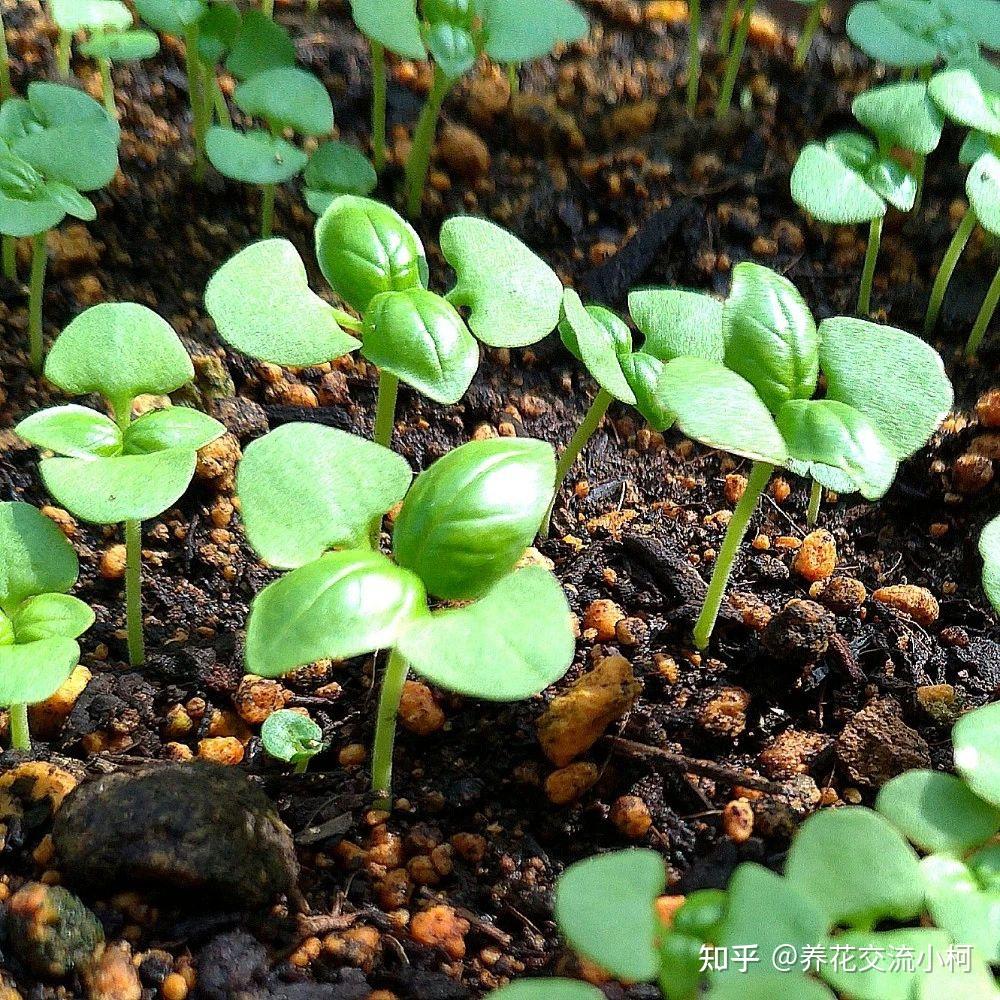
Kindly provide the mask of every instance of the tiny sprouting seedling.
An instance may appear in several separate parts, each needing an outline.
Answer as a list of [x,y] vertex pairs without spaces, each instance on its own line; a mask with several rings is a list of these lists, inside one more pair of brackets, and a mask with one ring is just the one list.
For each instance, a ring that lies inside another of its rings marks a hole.
[[[281,365],[302,366],[327,362],[357,349],[380,370],[374,437],[377,443],[390,446],[400,380],[439,403],[454,404],[464,395],[478,366],[479,349],[475,338],[492,347],[526,346],[544,337],[557,326],[563,285],[549,267],[512,235],[484,220],[459,216],[445,221],[440,234],[441,251],[458,275],[457,285],[444,297],[427,290],[428,269],[423,245],[413,228],[389,207],[362,197],[340,196],[329,205],[316,225],[316,251],[321,270],[338,297],[362,319],[331,307],[308,288],[305,266],[290,243],[277,239],[252,245],[225,264],[208,283],[205,304],[225,342],[249,356]],[[467,321],[457,310],[469,309]]]
[[72,397],[96,393],[108,401],[114,420],[91,408],[72,404],[41,410],[17,424],[17,434],[55,457],[43,457],[39,467],[45,487],[58,502],[85,521],[100,524],[124,524],[126,547],[126,597],[129,658],[134,667],[144,662],[141,592],[141,521],[159,515],[178,500],[193,479],[197,450],[219,437],[226,428],[198,410],[178,406],[149,412],[132,421],[132,406],[138,395],[171,393],[193,379],[193,365],[172,327],[155,313],[140,304],[107,304],[95,305],[73,320],[55,341],[44,366],[47,379]]
[[[391,650],[382,685],[374,743],[372,787],[385,800],[390,792],[396,715],[409,669],[444,689],[486,700],[513,701],[534,695],[563,675],[572,660],[574,648],[567,601],[555,576],[540,567],[515,568],[531,541],[553,492],[555,464],[551,446],[533,439],[497,439],[467,443],[438,460],[412,482],[407,461],[382,446],[318,424],[287,424],[249,445],[238,469],[237,484],[247,537],[263,561],[290,572],[265,588],[254,600],[247,631],[246,670],[260,676],[276,677],[321,658],[344,659],[384,649]],[[402,500],[392,534],[393,560],[369,546],[370,525]],[[472,603],[431,613],[426,599]]]
[[94,623],[94,614],[84,602],[67,594],[77,581],[79,569],[76,552],[56,525],[35,508],[22,502],[0,502],[0,705],[9,710],[11,743],[15,749],[30,750],[30,740],[27,707],[51,697],[79,663],[80,649],[76,639]]
[[321,216],[335,198],[344,195],[366,197],[373,192],[377,184],[377,175],[371,162],[358,150],[344,142],[333,140],[320,144],[310,157],[303,174],[305,200],[308,206],[317,216]]
[[236,88],[234,102],[250,118],[262,119],[267,125],[267,130],[255,129],[243,132],[222,126],[212,126],[206,135],[206,151],[211,164],[225,176],[235,180],[262,186],[261,219],[261,237],[268,239],[272,231],[276,186],[300,174],[308,163],[308,154],[283,138],[286,130],[305,136],[324,136],[333,128],[333,109],[330,97],[322,83],[315,75],[296,67],[280,66],[255,74]]
[[61,77],[68,80],[71,76],[71,52],[74,35],[78,32],[95,33],[107,31],[125,31],[132,27],[133,19],[130,10],[121,0],[49,0],[48,5],[51,16],[59,32],[59,37],[56,52],[57,67]]
[[118,169],[119,124],[91,97],[69,86],[35,81],[28,87],[27,98],[9,98],[0,107],[0,232],[4,237],[4,268],[9,277],[15,268],[14,241],[22,237],[32,237],[32,258],[29,291],[29,333],[31,368],[40,373],[43,361],[43,298],[47,258],[45,235],[69,214],[87,222],[96,218],[96,207],[82,194],[108,185]]
[[808,7],[804,24],[797,43],[793,59],[793,64],[800,68],[805,65],[815,35],[822,21],[823,11],[825,7],[825,0],[795,0],[802,6]]
[[431,59],[434,67],[433,83],[415,129],[411,151],[406,166],[406,191],[407,213],[411,218],[419,214],[439,115],[445,98],[458,79],[471,70],[479,56],[485,54],[500,64],[515,65],[548,54],[557,44],[575,41],[587,35],[588,21],[571,0],[548,0],[544,5],[532,0],[419,0],[419,10],[417,0],[350,0],[356,26],[371,41],[373,88],[373,156],[378,172],[384,167],[386,98],[385,49],[409,59]]
[[305,773],[312,758],[322,751],[326,745],[321,727],[307,716],[290,709],[280,709],[270,714],[261,726],[261,740],[265,750],[274,759],[293,764],[295,773]]

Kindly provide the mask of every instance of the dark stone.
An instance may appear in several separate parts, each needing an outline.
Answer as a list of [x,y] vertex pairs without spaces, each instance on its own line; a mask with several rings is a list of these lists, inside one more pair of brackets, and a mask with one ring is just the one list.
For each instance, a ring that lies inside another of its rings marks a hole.
[[198,960],[198,978],[199,992],[208,1000],[229,1000],[235,994],[247,993],[263,981],[267,971],[268,962],[266,950],[254,937],[243,931],[234,931],[217,936],[201,950]]
[[801,599],[793,599],[770,620],[762,636],[763,645],[777,660],[799,666],[816,662],[827,650],[830,640],[836,631],[836,621],[834,615],[815,602]]
[[880,787],[892,778],[906,770],[929,767],[931,763],[930,749],[923,737],[903,721],[899,704],[891,697],[882,697],[868,704],[845,726],[835,746],[837,760],[853,782],[870,787]]
[[346,968],[337,971],[330,982],[319,983],[309,982],[268,984],[267,988],[253,995],[254,1000],[366,1000],[372,994],[372,988],[361,970],[353,968]]

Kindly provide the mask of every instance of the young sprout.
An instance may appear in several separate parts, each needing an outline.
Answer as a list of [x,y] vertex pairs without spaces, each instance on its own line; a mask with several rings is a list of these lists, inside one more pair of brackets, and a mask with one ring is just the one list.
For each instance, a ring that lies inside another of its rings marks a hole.
[[261,728],[261,740],[265,750],[272,758],[294,765],[294,773],[305,773],[311,759],[323,750],[327,744],[323,740],[322,728],[310,718],[290,709],[281,709],[270,714],[265,720]]
[[120,134],[118,124],[98,102],[72,87],[36,81],[29,86],[26,99],[10,97],[0,108],[0,232],[5,236],[5,256],[10,267],[14,238],[32,237],[32,259],[29,292],[29,335],[31,366],[36,373],[41,371],[44,353],[42,308],[47,257],[45,235],[68,215],[90,222],[97,216],[95,206],[82,194],[108,185],[118,169],[118,146]]
[[729,112],[739,70],[746,44],[756,0],[743,0],[736,34],[730,39],[731,27],[738,4],[738,0],[727,4],[720,41],[720,49],[727,54],[726,66],[716,106],[715,115],[717,119],[721,119]]
[[332,140],[320,144],[310,157],[303,174],[305,200],[308,206],[317,216],[321,216],[335,198],[345,194],[364,198],[373,192],[377,184],[377,175],[372,164],[360,151],[341,141]]
[[31,750],[27,706],[46,700],[59,688],[79,662],[80,650],[76,639],[94,623],[94,614],[85,603],[67,594],[77,581],[79,568],[77,557],[70,543],[54,523],[29,504],[17,502],[0,502],[0,705],[8,709],[12,748]]
[[[551,446],[531,439],[497,439],[464,444],[437,461],[413,482],[406,460],[381,446],[318,424],[287,424],[251,444],[239,466],[237,484],[248,540],[265,562],[290,571],[255,597],[247,630],[246,669],[254,674],[274,678],[320,658],[346,659],[383,649],[391,650],[382,685],[375,735],[372,789],[388,803],[396,719],[405,680],[410,669],[444,689],[485,700],[512,701],[531,696],[561,677],[574,657],[567,602],[555,577],[541,567],[516,568],[552,495],[555,467]],[[393,560],[369,546],[369,525],[402,500],[393,528]],[[427,596],[463,605],[431,614]]]
[[226,430],[217,421],[194,409],[175,407],[151,411],[132,421],[133,401],[142,394],[168,394],[192,380],[193,366],[176,333],[162,318],[142,305],[125,303],[95,305],[71,322],[53,344],[44,368],[47,379],[71,396],[99,393],[108,403],[114,418],[74,403],[40,411],[20,422],[15,430],[23,439],[58,457],[42,457],[40,473],[50,495],[81,519],[96,524],[123,524],[126,544],[126,596],[129,660],[134,667],[144,662],[141,596],[141,521],[161,514],[179,499],[194,477],[197,450],[219,437]]
[[329,133],[333,125],[333,109],[329,95],[320,80],[312,74],[299,68],[281,66],[258,73],[238,86],[234,95],[235,103],[248,117],[262,119],[267,125],[267,130],[255,129],[243,132],[220,126],[209,128],[206,138],[206,151],[211,164],[225,176],[235,180],[262,186],[261,219],[261,237],[268,239],[272,231],[276,185],[288,181],[302,172],[309,160],[307,153],[282,138],[287,130],[305,136],[320,136]]
[[822,21],[822,16],[825,5],[825,0],[795,0],[802,6],[809,7],[804,25],[795,49],[793,64],[800,68],[805,65],[814,37]]
[[71,76],[71,50],[74,35],[78,32],[95,33],[107,31],[125,31],[132,27],[133,19],[130,10],[121,0],[49,0],[48,8],[60,34],[56,50],[57,67],[61,77],[68,80]]

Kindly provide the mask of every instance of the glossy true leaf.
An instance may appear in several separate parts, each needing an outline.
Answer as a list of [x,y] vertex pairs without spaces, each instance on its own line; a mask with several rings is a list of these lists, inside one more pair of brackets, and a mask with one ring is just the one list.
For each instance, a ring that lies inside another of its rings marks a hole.
[[676,415],[664,402],[660,388],[660,380],[665,366],[664,362],[639,350],[621,359],[622,371],[635,397],[635,407],[652,429],[661,432],[670,427],[676,419]]
[[983,587],[989,600],[996,610],[1000,610],[1000,517],[997,517],[986,525],[979,539],[979,552],[984,564],[982,576]]
[[158,37],[152,32],[141,30],[131,30],[118,32],[107,32],[95,35],[79,45],[81,54],[89,58],[106,59],[115,64],[143,60],[158,54],[160,46]]
[[818,339],[815,321],[802,296],[790,281],[768,268],[744,261],[734,268],[730,293],[723,308],[723,330],[726,366],[750,382],[771,411],[776,412],[788,399],[809,399],[814,393],[818,376]]
[[176,390],[194,377],[193,365],[178,336],[167,322],[150,309],[134,303],[106,303],[89,308],[78,316],[64,329],[50,349],[45,366],[45,376],[71,396],[97,392],[113,403],[117,411],[137,396],[144,394],[165,394]]
[[957,944],[973,946],[984,961],[992,963],[1000,961],[1000,889],[982,886],[968,866],[956,858],[933,855],[923,859],[921,866],[925,878],[927,908],[935,924],[948,932]]
[[11,616],[27,598],[41,594],[67,592],[77,580],[79,569],[77,556],[71,544],[53,521],[31,505],[20,502],[0,502],[0,609]]
[[256,75],[278,67],[293,67],[297,60],[294,43],[286,30],[279,24],[257,9],[252,8],[244,14],[240,31],[225,62],[226,69],[239,80],[247,80]]
[[432,595],[449,600],[468,600],[482,595],[513,568],[535,536],[554,493],[555,459],[551,445],[530,438],[503,438],[468,442],[439,459],[416,479],[394,524],[393,550],[398,563],[416,572]]
[[350,0],[354,23],[363,34],[396,54],[409,59],[424,59],[426,55],[417,10],[416,0]]
[[570,866],[557,882],[555,894],[555,912],[560,929],[572,949],[615,977],[630,982],[648,982],[656,979],[660,964],[655,942],[659,927],[655,911],[655,899],[664,893],[666,874],[663,858],[654,851],[637,849],[609,853],[589,858]]
[[19,607],[12,619],[17,645],[58,637],[76,639],[93,625],[96,617],[90,607],[81,600],[63,593],[45,593],[31,598]]
[[527,979],[514,982],[488,995],[488,1000],[605,1000],[605,995],[594,986],[575,980],[545,978],[543,979]]
[[110,457],[121,453],[123,448],[122,434],[115,422],[93,409],[75,404],[47,408],[31,415],[17,425],[17,435],[39,448],[65,456],[83,458]]
[[849,317],[836,317],[822,321],[819,330],[821,367],[827,380],[827,397],[847,404],[862,412],[871,422],[890,451],[899,460],[908,457],[925,445],[949,411],[953,402],[953,391],[940,357],[934,349],[918,338],[901,330]]
[[469,308],[468,325],[482,342],[495,347],[517,347],[535,343],[553,331],[559,323],[563,293],[562,283],[552,269],[513,235],[486,220],[463,216],[449,218],[441,228],[440,243],[442,254],[457,274],[457,284],[447,297],[456,306]]
[[252,244],[225,263],[209,281],[205,294],[205,304],[223,340],[236,349],[254,358],[286,366],[306,366],[334,360],[360,347],[360,342],[341,329],[330,306],[309,288],[306,268],[294,246],[288,240],[272,239]]
[[213,166],[226,177],[245,183],[265,185],[283,183],[298,175],[308,163],[308,155],[282,138],[274,136],[267,131],[256,129],[245,132],[213,125],[206,134],[206,153]]
[[323,83],[313,74],[299,68],[282,66],[256,74],[238,87],[234,94],[234,101],[247,115],[264,119],[273,127],[286,128],[306,136],[324,135],[333,128],[333,109],[330,97]]
[[823,984],[796,971],[766,974],[751,971],[748,975],[735,976],[714,984],[703,996],[702,1000],[835,1000],[834,994]]
[[861,412],[846,404],[830,399],[800,399],[787,401],[777,414],[777,425],[784,439],[790,456],[788,466],[796,474],[812,478],[827,488],[846,493],[858,491],[867,499],[878,499],[886,493],[895,478],[897,462],[870,422]]
[[126,455],[96,459],[58,458],[44,459],[40,464],[40,473],[48,491],[59,503],[83,520],[99,524],[114,524],[129,520],[141,521],[161,514],[176,503],[190,484],[196,465],[196,452],[188,449],[174,449],[149,455]]
[[321,727],[309,717],[290,709],[280,709],[268,715],[261,727],[261,741],[267,753],[277,760],[294,763],[310,759],[323,749],[323,735]]
[[847,20],[847,32],[853,43],[873,59],[898,68],[916,68],[934,63],[938,56],[938,46],[923,36],[924,25],[906,18],[906,6],[886,4],[875,0],[865,0],[853,6]]
[[200,0],[135,0],[135,7],[140,17],[154,29],[171,35],[182,36],[189,26],[197,22],[205,13],[207,6]]
[[853,224],[870,221],[883,216],[886,210],[885,202],[867,182],[860,172],[841,158],[828,144],[809,143],[802,150],[791,174],[791,190],[794,201],[807,212],[824,222],[839,224]]
[[924,155],[936,149],[940,141],[944,120],[942,112],[929,95],[926,83],[910,81],[873,88],[859,95],[852,104],[852,113],[863,126],[889,144]]
[[949,119],[960,125],[994,135],[1000,133],[1000,70],[979,56],[955,61],[932,77],[928,85],[928,90],[931,97]]
[[787,449],[773,417],[754,387],[745,379],[721,364],[696,357],[681,357],[669,362],[661,374],[658,385],[658,396],[666,407],[676,414],[679,427],[688,436],[710,447],[724,450],[733,454],[777,465],[784,465],[788,457]]
[[474,66],[477,56],[475,43],[471,32],[460,26],[444,22],[430,25],[425,37],[428,50],[433,60],[449,80],[457,80]]
[[173,448],[184,448],[197,451],[223,435],[226,430],[225,426],[203,413],[190,407],[178,406],[148,412],[142,415],[127,428],[124,435],[124,450],[126,454],[149,454]]
[[636,398],[622,369],[619,353],[630,353],[631,346],[627,326],[612,313],[600,307],[585,307],[575,291],[569,289],[565,292],[563,304],[564,317],[560,325],[560,333],[567,348],[579,358],[600,386],[621,402],[635,404]]
[[803,823],[792,843],[786,863],[786,877],[824,913],[830,926],[841,924],[868,926],[881,919],[910,920],[920,913],[923,899],[923,887],[917,855],[898,831],[877,813],[860,806],[815,813]]
[[964,715],[957,721],[952,733],[956,769],[976,795],[995,806],[1000,807],[1000,708],[1000,702],[995,702]]
[[248,624],[245,655],[247,670],[263,677],[276,677],[319,659],[342,659],[393,646],[406,625],[416,616],[427,612],[424,586],[414,574],[394,565],[380,553],[358,549],[328,553],[280,578],[260,592],[253,603]]
[[78,643],[72,639],[57,637],[24,644],[0,646],[0,706],[9,706],[17,704],[34,704],[44,701],[57,691],[70,675],[79,661],[80,651]]
[[966,189],[972,209],[985,230],[994,236],[1000,235],[1000,157],[991,151],[982,154],[971,167],[966,182]]
[[329,549],[363,543],[372,520],[382,515],[405,496],[413,475],[405,460],[388,449],[351,434],[314,423],[289,423],[250,443],[238,468],[237,487],[247,539],[261,557],[276,568],[296,568],[316,559]]
[[396,647],[416,672],[439,687],[478,699],[505,702],[520,700],[535,695],[563,676],[572,662],[575,649],[569,605],[556,577],[540,567],[528,567],[504,577],[474,603],[420,618],[403,631]]
[[723,303],[714,297],[702,293],[673,289],[648,288],[630,292],[628,299],[630,315],[645,338],[642,351],[664,361],[683,356],[695,356],[722,363],[725,350],[723,331]]
[[380,293],[427,286],[428,269],[423,245],[413,228],[388,206],[369,199],[346,195],[334,200],[317,222],[315,235],[317,260],[326,279],[338,296],[358,312],[364,314],[373,298]]
[[479,7],[484,24],[485,48],[490,57],[499,62],[525,62],[548,54],[556,44],[578,41],[586,36],[589,29],[587,19],[579,8],[569,0],[548,0],[544,5],[532,0],[480,0]]
[[309,208],[319,216],[323,213],[335,197],[346,194],[364,197],[370,194],[377,186],[377,175],[371,162],[358,150],[349,144],[339,141],[329,141],[321,144],[312,154],[304,171],[305,197]]
[[53,20],[62,31],[74,33],[82,29],[93,31],[112,29],[122,31],[130,27],[133,22],[132,15],[127,6],[119,0],[48,0],[48,6]]
[[390,373],[437,402],[448,405],[458,402],[468,389],[479,363],[478,345],[457,310],[444,298],[421,287],[403,291],[382,293],[372,300],[365,318],[362,355],[380,369]]

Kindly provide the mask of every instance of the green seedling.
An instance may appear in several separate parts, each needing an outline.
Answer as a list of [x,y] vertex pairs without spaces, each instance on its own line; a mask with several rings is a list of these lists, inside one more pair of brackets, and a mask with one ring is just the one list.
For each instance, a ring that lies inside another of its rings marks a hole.
[[4,237],[4,263],[7,276],[14,276],[14,240],[23,237],[32,237],[32,259],[29,292],[29,335],[31,366],[40,373],[43,361],[43,299],[47,257],[45,235],[68,215],[90,222],[96,218],[96,207],[82,194],[108,185],[118,169],[119,126],[112,116],[96,101],[72,87],[36,81],[29,86],[26,99],[10,97],[0,108],[0,232]]
[[87,310],[70,323],[54,343],[45,365],[46,378],[72,397],[96,393],[106,400],[115,419],[75,403],[39,411],[19,423],[16,430],[22,438],[57,457],[44,457],[39,466],[48,493],[82,520],[98,524],[123,524],[126,544],[126,601],[129,658],[134,667],[144,662],[141,592],[141,521],[161,514],[179,499],[193,479],[198,449],[219,437],[226,429],[215,420],[196,410],[180,407],[151,411],[132,421],[133,402],[139,395],[171,393],[193,379],[193,365],[174,330],[154,312],[138,304],[101,304]]
[[307,716],[289,709],[281,709],[270,714],[265,720],[261,728],[261,739],[265,750],[272,758],[294,765],[294,773],[305,773],[312,758],[322,751],[326,746],[320,726]]
[[31,749],[27,706],[46,700],[59,688],[79,662],[80,649],[76,639],[94,623],[94,614],[85,603],[67,594],[77,581],[79,568],[77,557],[70,543],[54,523],[29,504],[17,502],[0,502],[0,705],[9,709],[11,746],[22,751]]
[[808,8],[805,21],[797,43],[793,59],[793,64],[801,69],[805,64],[815,35],[822,22],[822,17],[825,6],[825,0],[796,0],[800,5]]
[[549,0],[544,5],[530,0],[420,0],[419,9],[416,0],[350,0],[356,26],[371,41],[373,86],[373,155],[376,168],[380,173],[385,163],[386,78],[384,53],[387,49],[407,59],[432,59],[434,70],[433,83],[414,133],[412,149],[406,167],[407,214],[412,218],[419,214],[437,124],[444,98],[459,79],[472,69],[478,57],[484,54],[501,64],[514,65],[546,55],[558,44],[575,41],[587,35],[587,20],[571,0]]
[[[514,701],[536,694],[564,674],[575,652],[567,603],[556,577],[540,567],[516,568],[551,498],[556,464],[550,445],[526,438],[469,442],[439,459],[413,482],[406,460],[378,444],[317,424],[287,424],[250,445],[239,467],[237,487],[248,540],[265,562],[290,572],[264,589],[253,601],[247,632],[246,669],[254,674],[274,678],[320,658],[346,659],[382,649],[391,650],[382,684],[374,742],[372,787],[388,803],[396,720],[403,686],[410,669],[444,689],[484,700]],[[392,535],[393,560],[369,545],[370,525],[401,500]],[[463,605],[430,613],[427,596]]]
[[232,179],[262,186],[261,235],[264,240],[272,233],[276,186],[294,178],[306,168],[309,156],[284,138],[286,131],[306,136],[323,136],[333,128],[333,108],[329,95],[317,76],[299,68],[282,66],[257,73],[236,88],[234,97],[236,105],[249,117],[264,120],[268,130],[254,129],[244,132],[220,126],[209,128],[206,138],[206,149],[209,160],[220,173]]
[[377,185],[377,175],[371,162],[359,151],[346,143],[338,141],[329,141],[319,145],[310,157],[303,175],[305,200],[309,208],[318,216],[322,215],[334,199],[342,195],[365,197],[372,193]]
[[[463,216],[446,220],[440,235],[441,251],[458,276],[457,285],[444,297],[427,290],[428,269],[423,245],[413,228],[387,206],[364,198],[340,196],[329,205],[316,226],[316,251],[321,270],[339,299],[362,318],[331,307],[308,288],[305,266],[290,243],[276,239],[251,246],[221,267],[206,289],[206,306],[224,340],[242,353],[276,364],[300,367],[329,361],[357,349],[380,370],[374,437],[377,443],[390,446],[400,380],[442,405],[455,403],[464,395],[479,364],[477,339],[492,347],[526,346],[549,334],[558,323],[562,287],[557,276],[514,236],[488,222]],[[469,310],[465,320],[458,309]]]

